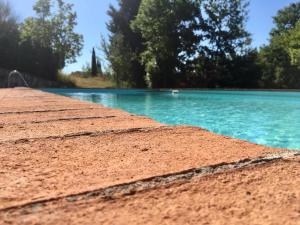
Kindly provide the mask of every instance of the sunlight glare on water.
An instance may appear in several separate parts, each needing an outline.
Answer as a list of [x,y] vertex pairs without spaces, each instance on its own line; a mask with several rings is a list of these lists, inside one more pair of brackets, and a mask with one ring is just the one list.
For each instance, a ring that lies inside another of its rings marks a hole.
[[170,91],[125,90],[67,89],[48,89],[48,91],[76,98],[82,100],[101,104],[108,107],[115,108],[119,108],[135,114],[145,115],[165,124],[176,125],[193,125],[208,129],[213,132],[273,147],[280,147],[300,150],[300,92],[234,91],[180,91],[174,94]]

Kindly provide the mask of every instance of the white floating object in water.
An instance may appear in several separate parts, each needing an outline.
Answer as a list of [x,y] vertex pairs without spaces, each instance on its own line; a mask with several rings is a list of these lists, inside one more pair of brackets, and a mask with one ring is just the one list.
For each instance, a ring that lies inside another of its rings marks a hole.
[[176,94],[179,93],[179,90],[172,90],[172,94]]

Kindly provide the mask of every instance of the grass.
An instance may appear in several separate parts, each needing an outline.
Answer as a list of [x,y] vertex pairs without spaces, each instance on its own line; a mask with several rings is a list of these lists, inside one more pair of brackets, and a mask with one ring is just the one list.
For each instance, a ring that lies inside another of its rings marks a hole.
[[60,74],[59,76],[59,80],[65,83],[72,83],[73,85],[74,86],[80,88],[113,88],[116,86],[114,82],[110,80],[110,79],[103,76],[99,76],[93,77],[84,75],[80,73],[81,74],[76,74],[66,75]]

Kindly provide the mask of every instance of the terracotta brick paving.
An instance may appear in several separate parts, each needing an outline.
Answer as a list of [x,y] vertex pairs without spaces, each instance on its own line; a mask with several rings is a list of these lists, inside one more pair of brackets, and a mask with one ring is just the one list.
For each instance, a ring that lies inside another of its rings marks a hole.
[[[236,169],[234,165],[240,165],[241,160],[268,157],[291,151],[266,147],[247,142],[215,134],[199,128],[182,126],[175,127],[163,125],[145,117],[132,115],[120,110],[109,109],[102,106],[44,92],[30,89],[1,89],[0,97],[0,223],[27,224],[142,224],[300,224],[300,178],[299,157],[267,161],[262,164],[258,161],[252,165]],[[149,187],[142,191],[137,190],[129,195],[119,193],[117,197],[110,195],[106,198],[93,197],[94,192],[124,185],[130,182],[137,182],[154,177],[167,177],[177,173],[184,174],[194,168],[211,167],[220,166],[220,170],[215,173],[182,181],[175,180],[167,185],[159,185],[154,188]],[[90,197],[74,201],[66,201],[71,196],[80,194],[85,193]],[[233,163],[229,170],[221,167],[227,163]]]

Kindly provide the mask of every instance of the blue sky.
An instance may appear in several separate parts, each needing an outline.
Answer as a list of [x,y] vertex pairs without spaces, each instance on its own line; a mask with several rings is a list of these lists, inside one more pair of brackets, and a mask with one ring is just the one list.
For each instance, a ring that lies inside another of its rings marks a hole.
[[[76,27],[76,31],[84,35],[84,48],[81,56],[77,58],[77,63],[68,65],[64,70],[68,72],[79,70],[87,63],[90,61],[92,47],[100,47],[100,35],[107,36],[106,23],[109,19],[106,12],[110,4],[117,5],[117,0],[64,0],[67,2],[74,4],[74,9],[78,15],[78,26]],[[293,2],[298,2],[294,0],[250,0],[250,5],[249,20],[247,24],[247,29],[252,35],[254,47],[258,47],[268,42],[268,38],[269,32],[273,26],[272,17],[275,16],[277,11],[282,8]],[[21,21],[26,17],[35,15],[32,9],[33,4],[37,0],[7,0],[10,2]],[[99,50],[98,51],[99,57],[104,58]]]

